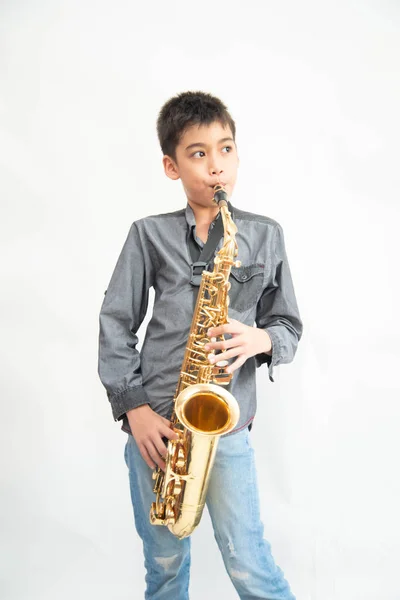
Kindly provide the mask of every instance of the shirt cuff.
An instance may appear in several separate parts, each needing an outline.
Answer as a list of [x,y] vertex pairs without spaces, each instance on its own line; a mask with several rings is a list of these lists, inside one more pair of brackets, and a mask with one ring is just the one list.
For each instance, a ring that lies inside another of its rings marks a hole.
[[111,405],[113,416],[115,421],[121,420],[126,412],[132,409],[145,404],[151,404],[148,397],[143,387],[139,385],[134,387],[128,387],[113,395],[107,394]]
[[271,339],[272,345],[272,355],[265,353],[266,352],[255,355],[256,363],[257,368],[266,362],[268,367],[269,378],[271,382],[274,382],[272,375],[274,367],[279,363],[280,357],[280,345],[279,338],[275,331],[268,328],[263,328],[269,335]]

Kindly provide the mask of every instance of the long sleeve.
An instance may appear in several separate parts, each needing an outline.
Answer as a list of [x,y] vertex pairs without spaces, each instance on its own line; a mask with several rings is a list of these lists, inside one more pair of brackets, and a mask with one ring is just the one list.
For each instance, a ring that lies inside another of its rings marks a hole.
[[267,361],[270,381],[274,381],[272,375],[274,367],[280,364],[292,362],[304,329],[300,316],[285,247],[283,229],[278,222],[275,229],[274,252],[272,267],[271,278],[260,299],[257,306],[256,323],[257,327],[265,329],[268,333],[272,342],[272,356],[265,353],[256,355],[257,368]]
[[136,221],[131,226],[103,299],[99,319],[100,328],[99,340],[98,372],[102,383],[105,387],[115,421],[120,420],[128,410],[150,402],[142,385],[140,355],[136,347],[138,340],[136,333],[145,316],[148,304],[149,290],[153,282],[154,262],[150,256],[143,232],[139,228]]

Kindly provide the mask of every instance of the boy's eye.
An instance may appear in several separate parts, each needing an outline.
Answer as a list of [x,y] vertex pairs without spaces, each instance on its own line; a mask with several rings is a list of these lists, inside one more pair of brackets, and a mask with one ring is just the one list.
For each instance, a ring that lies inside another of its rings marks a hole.
[[[204,155],[205,154],[204,151],[197,151],[192,154],[192,157],[194,157],[200,153]],[[232,146],[228,146],[230,145],[223,147],[223,150],[227,149],[229,150],[228,154],[232,149]]]

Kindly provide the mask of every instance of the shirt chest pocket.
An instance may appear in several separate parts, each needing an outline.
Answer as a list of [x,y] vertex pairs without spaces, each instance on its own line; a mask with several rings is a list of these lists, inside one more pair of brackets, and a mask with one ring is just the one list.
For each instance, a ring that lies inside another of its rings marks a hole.
[[254,305],[258,300],[261,294],[263,286],[265,265],[258,262],[257,264],[245,265],[238,267],[232,267],[230,277],[231,287],[229,291],[230,305],[233,309],[240,312],[248,309]]

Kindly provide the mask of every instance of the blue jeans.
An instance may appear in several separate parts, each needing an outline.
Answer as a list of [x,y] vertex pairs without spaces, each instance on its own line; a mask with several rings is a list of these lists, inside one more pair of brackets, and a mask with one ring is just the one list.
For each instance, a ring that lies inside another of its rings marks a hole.
[[[260,519],[259,500],[253,449],[247,428],[232,435],[220,438],[207,496],[207,506],[210,514],[216,540],[223,558],[226,570],[241,599],[246,600],[264,599],[269,600],[295,600],[281,569],[275,564],[269,543],[263,538],[263,525]],[[142,458],[132,435],[128,435],[125,450],[125,460],[129,470],[130,486],[136,529],[143,542],[147,585],[145,600],[188,600],[191,537],[178,540],[165,526],[152,526],[149,521],[150,504],[154,500],[152,471]]]

